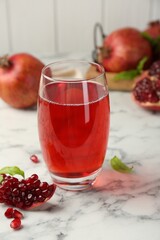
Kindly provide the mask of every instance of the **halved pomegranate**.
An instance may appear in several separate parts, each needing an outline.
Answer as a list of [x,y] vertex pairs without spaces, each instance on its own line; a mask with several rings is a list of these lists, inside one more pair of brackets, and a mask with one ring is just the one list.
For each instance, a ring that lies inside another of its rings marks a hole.
[[[55,191],[56,187],[54,184],[50,184],[50,185],[46,182],[41,182],[39,179],[37,174],[32,174],[29,178],[20,180],[12,176],[9,176],[5,174],[3,174],[3,180],[1,184],[0,185],[0,203],[4,203],[4,204],[27,210],[32,209],[41,205],[52,197]],[[17,217],[17,212],[15,215],[16,219]],[[12,214],[12,212],[9,213]]]
[[144,74],[146,75],[142,74],[135,82],[135,84],[133,88],[132,93],[133,98],[138,105],[146,109],[156,111],[160,111],[160,61],[157,61],[153,63],[148,71]]

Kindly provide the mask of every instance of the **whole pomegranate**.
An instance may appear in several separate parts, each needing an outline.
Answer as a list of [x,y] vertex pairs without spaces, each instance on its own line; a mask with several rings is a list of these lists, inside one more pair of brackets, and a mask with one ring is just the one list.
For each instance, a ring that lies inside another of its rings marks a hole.
[[148,28],[143,32],[149,33],[147,34],[154,39],[157,39],[155,38],[160,37],[160,21],[158,20],[154,21],[153,21],[148,24]]
[[160,111],[160,61],[155,61],[151,66],[148,71],[144,72],[146,73],[138,77],[133,88],[132,93],[133,98],[138,105],[144,108],[155,111]]
[[147,29],[142,33],[144,36],[150,43],[152,47],[153,53],[153,60],[157,60],[160,59],[160,21],[158,20],[156,21],[150,22]]
[[103,57],[102,64],[104,67],[106,71],[113,72],[119,72],[128,70],[136,68],[140,60],[146,56],[148,59],[145,66],[146,66],[150,63],[152,55],[152,50],[150,45],[146,39],[144,39],[140,32],[136,29],[132,28],[124,28],[113,32],[107,37],[104,39],[103,48]]
[[44,66],[44,64],[39,60],[33,56],[29,54],[25,53],[19,53],[9,57],[5,56],[1,58],[0,59],[0,97],[7,103],[11,106],[15,108],[27,108],[35,105],[37,101],[38,91],[41,71]]

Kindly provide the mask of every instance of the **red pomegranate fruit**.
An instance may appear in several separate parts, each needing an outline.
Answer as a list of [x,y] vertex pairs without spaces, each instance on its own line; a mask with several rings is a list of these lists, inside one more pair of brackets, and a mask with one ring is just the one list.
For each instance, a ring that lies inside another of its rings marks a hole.
[[1,58],[0,59],[0,97],[7,103],[11,106],[15,108],[27,108],[35,105],[37,101],[38,91],[41,71],[44,66],[44,64],[39,60],[33,56],[29,54],[25,53],[19,53],[13,55],[9,57],[5,56]]
[[156,111],[160,111],[160,61],[156,61],[158,62],[154,62],[147,72],[147,74],[139,76],[135,83],[135,86],[133,87],[132,94],[133,98],[138,105],[146,109]]
[[104,39],[103,48],[103,57],[102,64],[104,67],[106,71],[113,72],[119,72],[128,70],[136,68],[140,60],[146,56],[148,59],[145,65],[146,67],[150,63],[152,56],[152,51],[151,47],[149,43],[146,39],[144,39],[141,33],[137,29],[131,28],[124,28],[113,32]]
[[148,24],[148,28],[143,32],[149,33],[147,34],[154,39],[157,39],[155,38],[160,37],[160,20],[155,20],[157,21],[153,21]]
[[145,38],[149,41],[152,47],[153,55],[153,59],[154,61],[160,59],[160,21],[158,20],[156,21],[151,22],[148,24],[148,28],[142,33]]

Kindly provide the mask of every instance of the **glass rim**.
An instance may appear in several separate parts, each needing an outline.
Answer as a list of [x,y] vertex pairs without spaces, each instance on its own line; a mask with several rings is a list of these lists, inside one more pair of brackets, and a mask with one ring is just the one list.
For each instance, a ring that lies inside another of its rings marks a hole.
[[[77,81],[75,82],[91,81],[97,79],[101,77],[105,74],[105,70],[103,66],[101,64],[90,61],[84,60],[77,60],[72,59],[68,60],[59,60],[48,64],[43,67],[42,70],[41,75],[48,80],[52,81],[67,82],[73,82]],[[71,78],[71,80],[66,79],[62,77],[62,80],[61,77],[55,77],[57,76],[50,77],[45,74],[45,70],[51,66],[53,65],[53,66],[59,63],[59,64],[68,63],[66,62],[80,63],[85,64],[83,63],[87,64],[86,63],[90,65],[91,67],[92,65],[100,67],[102,71],[103,72],[99,73],[99,75],[94,77],[90,77],[86,79],[78,78]]]

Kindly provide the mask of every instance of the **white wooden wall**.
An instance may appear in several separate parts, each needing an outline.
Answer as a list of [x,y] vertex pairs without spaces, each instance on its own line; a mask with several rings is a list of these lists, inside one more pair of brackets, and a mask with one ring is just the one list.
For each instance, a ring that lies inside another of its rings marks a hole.
[[95,23],[98,22],[102,23],[106,34],[118,28],[126,26],[131,26],[139,28],[140,30],[144,29],[150,20],[160,19],[160,0],[0,0],[0,56],[6,53],[27,52],[47,57],[59,53],[76,52],[90,52],[93,48],[93,28]]

